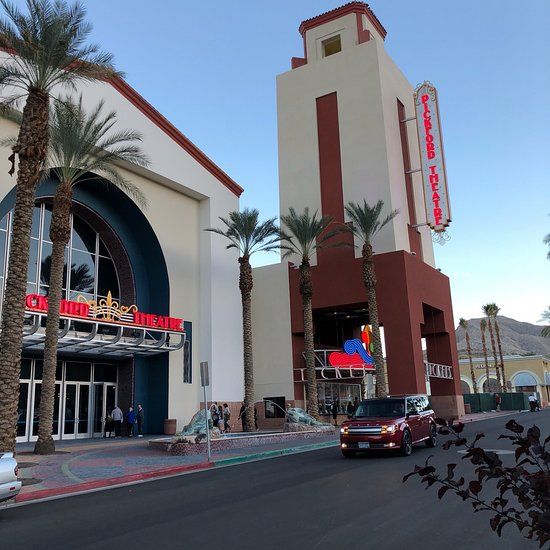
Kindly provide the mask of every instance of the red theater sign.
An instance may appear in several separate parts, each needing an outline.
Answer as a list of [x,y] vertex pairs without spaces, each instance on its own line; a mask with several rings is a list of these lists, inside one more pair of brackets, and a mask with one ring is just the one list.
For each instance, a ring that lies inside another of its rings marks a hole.
[[421,166],[427,222],[431,229],[437,232],[444,231],[446,226],[450,223],[451,217],[441,134],[441,129],[436,89],[427,81],[415,88],[414,99],[421,160]]
[[[166,316],[140,312],[136,305],[124,306],[113,300],[110,291],[105,299],[89,300],[82,296],[78,296],[76,300],[62,300],[60,306],[60,314],[65,317],[96,320],[101,322],[113,323],[144,328],[149,328],[180,332],[184,332],[183,319]],[[28,294],[26,298],[25,305],[28,312],[35,312],[48,313],[48,297],[36,294]]]

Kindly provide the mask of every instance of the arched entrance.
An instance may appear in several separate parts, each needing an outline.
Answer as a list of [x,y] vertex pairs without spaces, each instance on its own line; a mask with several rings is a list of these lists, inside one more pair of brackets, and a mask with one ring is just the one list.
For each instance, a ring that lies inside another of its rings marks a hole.
[[[159,241],[145,215],[128,196],[103,180],[97,179],[75,187],[71,241],[67,251],[67,267],[65,271],[65,297],[70,300],[78,294],[91,300],[103,299],[109,293],[122,304],[138,304],[140,310],[163,315],[169,315],[169,283],[166,265]],[[166,353],[149,357],[111,358],[109,350],[82,358],[59,347],[60,366],[59,378],[58,436],[86,437],[99,433],[97,408],[106,409],[115,399],[124,411],[131,404],[141,403],[146,411],[145,431],[161,433],[163,421],[167,414],[168,392],[168,358]],[[28,278],[28,294],[47,295],[49,278],[48,261],[51,245],[48,232],[55,181],[49,180],[40,185],[34,217]],[[32,440],[39,396],[40,350],[33,349],[22,366],[20,410],[26,422],[21,421],[18,436]],[[15,189],[0,202],[0,282],[3,286],[9,248],[10,212],[14,205]],[[109,384],[116,384],[115,394],[110,388]],[[113,366],[115,374],[109,372],[109,365]]]

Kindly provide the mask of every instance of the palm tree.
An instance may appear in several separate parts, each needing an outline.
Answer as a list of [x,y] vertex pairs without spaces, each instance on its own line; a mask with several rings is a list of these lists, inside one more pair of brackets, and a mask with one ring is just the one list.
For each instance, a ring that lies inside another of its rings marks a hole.
[[15,445],[17,410],[27,270],[29,255],[31,224],[36,191],[46,157],[48,134],[49,100],[52,89],[56,86],[74,86],[76,81],[108,78],[115,74],[111,55],[100,51],[98,46],[86,43],[92,27],[85,20],[85,9],[78,4],[68,6],[64,1],[40,0],[26,0],[27,14],[7,0],[0,0],[6,16],[0,20],[0,47],[9,55],[0,69],[0,87],[3,96],[2,107],[15,106],[24,99],[19,135],[12,149],[10,176],[14,173],[16,155],[18,160],[16,196],[10,249],[18,252],[10,254],[4,299],[0,340],[0,450],[13,450]]
[[499,392],[502,392],[503,389],[501,375],[498,362],[495,339],[493,329],[492,323],[491,319],[495,316],[493,304],[487,304],[482,307],[482,312],[486,315],[487,319],[487,325],[489,332],[492,349],[493,353],[495,370],[497,379],[497,387]]
[[[544,311],[540,320],[542,322],[548,322],[550,323],[550,306],[549,306],[546,311]],[[541,331],[541,336],[546,337],[550,337],[550,324],[549,325],[544,327]]]
[[255,253],[279,250],[280,234],[279,228],[275,224],[275,217],[259,223],[259,213],[257,209],[246,209],[242,212],[234,211],[229,213],[229,218],[219,218],[224,225],[224,229],[216,228],[209,228],[205,231],[210,231],[226,237],[230,241],[226,249],[236,248],[239,253],[238,261],[240,266],[239,285],[242,303],[243,343],[245,428],[248,431],[253,431],[255,425],[254,416],[254,383],[251,315],[251,297],[253,286],[253,279],[250,258]]
[[501,374],[502,386],[503,391],[506,392],[507,390],[507,384],[504,365],[502,347],[500,335],[500,331],[498,321],[498,314],[500,310],[496,303],[491,303],[487,305],[490,307],[491,315],[494,324],[497,344],[498,350],[499,355],[500,365],[499,364]]
[[40,403],[38,437],[34,450],[35,454],[50,454],[56,450],[52,434],[59,325],[63,282],[65,250],[70,238],[70,221],[74,186],[87,181],[105,183],[96,176],[102,176],[134,198],[139,205],[145,207],[146,200],[142,192],[132,183],[122,176],[115,164],[126,161],[143,167],[149,163],[136,143],[141,141],[141,135],[132,131],[115,129],[117,115],[113,112],[103,113],[103,101],[87,115],[83,108],[81,98],[75,105],[70,98],[55,103],[50,116],[50,142],[47,162],[59,182],[54,196],[51,222],[49,232],[52,245],[49,274],[48,314],[46,324],[42,387]]
[[298,255],[301,260],[299,269],[300,287],[300,293],[302,298],[304,331],[304,347],[306,367],[306,387],[307,401],[306,408],[314,418],[319,419],[314,347],[314,330],[312,312],[312,300],[313,290],[311,277],[310,260],[313,253],[324,245],[327,240],[335,235],[337,231],[327,231],[327,228],[332,221],[332,217],[328,216],[317,217],[317,211],[311,216],[307,207],[302,214],[297,214],[295,209],[291,207],[287,215],[282,215],[281,220],[288,230],[282,232],[282,239],[284,243],[282,247],[285,251],[284,257],[294,254]]
[[345,206],[345,210],[351,221],[351,226],[345,226],[345,230],[352,232],[357,239],[362,243],[363,283],[366,288],[370,323],[372,328],[374,361],[376,369],[376,396],[381,397],[386,396],[388,391],[384,361],[381,342],[376,295],[376,276],[374,264],[374,257],[372,241],[377,234],[398,214],[398,210],[394,210],[381,220],[381,214],[384,204],[380,199],[375,205],[371,206],[364,200],[362,205],[351,201]]
[[483,391],[491,392],[490,376],[488,357],[487,353],[486,338],[485,333],[487,329],[487,321],[483,317],[480,321],[481,339],[485,365],[486,379],[486,389],[482,388]]
[[460,318],[459,322],[459,326],[464,330],[466,341],[467,352],[470,366],[470,370],[472,381],[474,393],[477,394],[478,392],[478,387],[473,364],[470,338],[468,330],[468,322],[465,318]]

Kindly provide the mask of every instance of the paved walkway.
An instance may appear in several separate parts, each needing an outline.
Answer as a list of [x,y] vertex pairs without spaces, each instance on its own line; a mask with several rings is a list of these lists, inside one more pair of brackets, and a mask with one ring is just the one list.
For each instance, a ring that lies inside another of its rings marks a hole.
[[467,414],[460,418],[460,421],[465,422],[472,422],[490,419],[492,418],[503,417],[514,415],[527,411],[517,411],[506,410],[502,411],[492,411],[476,413]]
[[273,444],[221,451],[213,453],[210,463],[205,455],[173,456],[166,452],[152,448],[148,444],[148,438],[113,440],[97,439],[66,442],[57,442],[55,455],[39,456],[32,453],[33,444],[17,445],[17,457],[20,467],[20,479],[25,483],[17,500],[20,501],[67,492],[71,492],[182,472],[188,470],[208,468],[237,461],[247,460],[334,444],[337,440],[336,433],[303,440],[295,440]]

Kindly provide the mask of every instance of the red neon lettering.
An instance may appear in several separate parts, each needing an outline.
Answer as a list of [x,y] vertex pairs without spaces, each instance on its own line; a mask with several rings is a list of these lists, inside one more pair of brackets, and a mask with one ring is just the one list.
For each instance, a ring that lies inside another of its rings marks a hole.
[[429,96],[428,94],[424,94],[421,99],[424,104],[429,100]]

